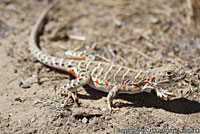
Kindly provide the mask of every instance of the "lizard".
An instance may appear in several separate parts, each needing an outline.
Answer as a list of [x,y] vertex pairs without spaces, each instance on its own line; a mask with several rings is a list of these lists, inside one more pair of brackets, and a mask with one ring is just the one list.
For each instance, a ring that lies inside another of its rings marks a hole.
[[109,63],[89,60],[85,60],[88,56],[80,56],[72,55],[71,58],[61,58],[50,55],[43,52],[39,47],[39,41],[40,34],[44,27],[45,26],[48,12],[53,8],[56,2],[55,1],[47,6],[41,14],[33,27],[30,35],[29,44],[29,49],[33,56],[40,62],[50,67],[67,72],[75,76],[76,78],[71,80],[70,82],[65,84],[61,87],[68,92],[67,98],[63,105],[64,108],[67,104],[68,100],[71,96],[76,102],[78,98],[76,97],[77,89],[85,85],[88,85],[93,88],[97,90],[103,91],[108,93],[107,98],[107,103],[109,111],[113,111],[113,100],[118,94],[123,93],[133,94],[143,92],[148,92],[155,89],[156,95],[160,98],[165,98],[169,96],[175,96],[173,93],[163,87],[174,84],[185,78],[184,74],[179,72],[175,65],[169,65],[162,67],[146,70],[135,70],[135,69]]

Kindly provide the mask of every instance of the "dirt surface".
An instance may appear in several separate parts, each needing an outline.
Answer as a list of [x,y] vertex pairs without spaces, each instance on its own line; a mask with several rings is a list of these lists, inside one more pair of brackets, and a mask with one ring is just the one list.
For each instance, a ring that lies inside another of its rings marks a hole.
[[[118,0],[114,1],[110,0],[60,0],[60,2],[49,14],[49,20],[40,39],[41,49],[47,53],[61,57],[65,57],[65,50],[78,51],[87,50],[89,53],[98,55],[95,60],[101,60],[130,67],[137,69],[147,69],[154,68],[165,65],[169,63],[175,63],[183,68],[187,75],[185,80],[170,88],[177,95],[166,100],[162,100],[156,97],[155,92],[130,95],[124,94],[118,96],[114,101],[119,110],[110,114],[104,109],[107,107],[106,98],[107,94],[93,89],[87,86],[81,88],[78,94],[80,106],[76,105],[71,99],[65,110],[60,107],[66,97],[64,96],[56,95],[58,87],[63,83],[67,82],[73,77],[62,72],[47,67],[36,61],[32,56],[28,50],[28,41],[32,27],[45,7],[50,3],[46,0],[1,0],[0,5],[0,97],[0,133],[4,134],[17,133],[21,134],[26,133],[57,133],[61,134],[68,133],[127,133],[142,130],[146,130],[145,132],[152,130],[173,132],[180,133],[185,132],[200,133],[200,31],[200,2],[197,0],[161,0],[153,0],[149,1],[145,0]],[[72,34],[84,38],[85,40],[72,39]],[[104,59],[99,57],[104,55]]]

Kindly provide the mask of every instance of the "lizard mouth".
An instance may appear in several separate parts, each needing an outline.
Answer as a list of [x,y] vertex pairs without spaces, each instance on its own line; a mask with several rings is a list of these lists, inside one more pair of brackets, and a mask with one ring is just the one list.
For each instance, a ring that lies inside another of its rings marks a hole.
[[170,79],[172,80],[167,80],[159,83],[158,85],[163,86],[176,84],[178,82],[182,80],[186,77],[186,75],[182,75],[182,76],[174,78]]
[[177,82],[178,82],[184,79],[185,79],[186,75],[185,74],[179,77],[173,79],[175,80],[172,81]]

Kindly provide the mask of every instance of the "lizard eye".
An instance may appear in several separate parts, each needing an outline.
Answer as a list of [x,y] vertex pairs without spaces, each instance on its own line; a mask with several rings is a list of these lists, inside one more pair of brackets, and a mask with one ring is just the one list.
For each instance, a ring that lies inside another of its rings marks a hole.
[[170,71],[166,71],[166,75],[171,76],[172,74],[172,72]]

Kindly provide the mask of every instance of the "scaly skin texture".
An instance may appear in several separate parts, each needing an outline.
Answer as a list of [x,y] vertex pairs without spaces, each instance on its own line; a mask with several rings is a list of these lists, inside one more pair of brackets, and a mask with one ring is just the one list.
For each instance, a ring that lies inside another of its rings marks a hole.
[[111,112],[112,108],[112,102],[114,98],[117,94],[122,93],[127,93],[132,94],[142,92],[146,92],[152,89],[156,91],[158,97],[163,98],[169,95],[175,95],[168,91],[163,89],[164,86],[169,85],[176,83],[184,78],[184,75],[180,74],[176,67],[172,65],[168,65],[164,67],[148,70],[137,70],[118,65],[114,65],[109,63],[103,62],[83,60],[87,58],[85,55],[84,57],[80,56],[81,57],[71,55],[71,59],[66,59],[54,57],[44,53],[40,50],[38,46],[39,34],[43,28],[45,24],[45,20],[47,19],[47,13],[52,9],[56,2],[55,1],[47,7],[42,13],[39,18],[32,30],[29,42],[30,51],[37,60],[46,65],[53,68],[68,72],[77,77],[69,83],[67,83],[61,87],[69,93],[64,106],[66,106],[68,99],[72,96],[74,100],[77,100],[77,96],[75,95],[76,89],[82,86],[87,84],[93,88],[101,91],[108,92],[107,100],[108,104],[108,107]]

